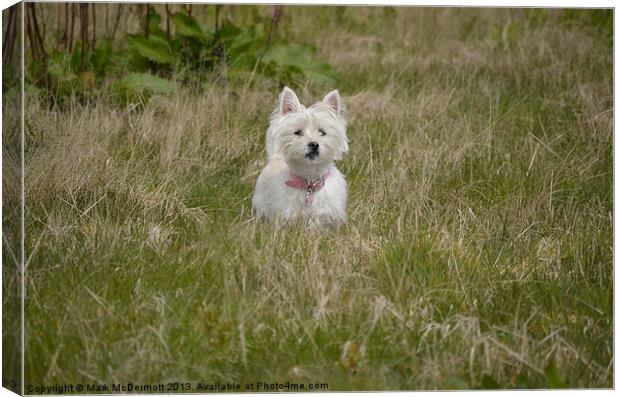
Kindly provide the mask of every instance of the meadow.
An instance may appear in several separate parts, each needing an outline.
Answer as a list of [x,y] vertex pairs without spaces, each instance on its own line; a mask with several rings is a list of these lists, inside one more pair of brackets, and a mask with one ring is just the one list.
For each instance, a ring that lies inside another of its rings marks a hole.
[[[232,75],[226,81],[206,75],[197,85],[176,83],[171,91],[120,102],[103,94],[55,102],[40,88],[27,84],[25,119],[25,240],[26,284],[25,383],[41,385],[69,383],[252,382],[328,383],[330,390],[418,390],[492,388],[613,388],[613,253],[612,242],[613,47],[612,10],[307,7],[285,6],[273,39],[281,43],[305,43],[338,74],[328,85],[303,79],[284,81],[259,73]],[[349,183],[348,221],[340,230],[323,233],[293,225],[279,229],[252,217],[251,198],[256,179],[265,161],[264,134],[283,83],[291,85],[305,105],[319,100],[331,89],[338,88],[348,109],[350,151],[338,165]],[[15,302],[17,245],[6,234],[16,231],[15,198],[19,187],[16,90],[3,94],[4,302]],[[221,14],[247,27],[256,15],[270,16],[271,7],[231,6]],[[4,335],[4,372],[18,360],[6,331]],[[213,10],[194,4],[194,15],[207,29]],[[18,308],[5,308],[5,327],[17,319]]]

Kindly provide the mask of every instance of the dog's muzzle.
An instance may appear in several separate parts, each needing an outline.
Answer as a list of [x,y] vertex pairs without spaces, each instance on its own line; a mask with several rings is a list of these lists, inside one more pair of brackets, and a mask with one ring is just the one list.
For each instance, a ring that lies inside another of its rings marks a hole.
[[310,142],[307,147],[307,151],[305,155],[305,157],[311,160],[312,160],[319,156],[319,144],[316,142]]

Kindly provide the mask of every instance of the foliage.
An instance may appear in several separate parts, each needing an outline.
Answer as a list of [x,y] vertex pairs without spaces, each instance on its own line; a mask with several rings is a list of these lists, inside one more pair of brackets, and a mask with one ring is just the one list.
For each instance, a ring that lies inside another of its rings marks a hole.
[[141,97],[144,98],[149,96],[152,94],[170,94],[174,89],[174,83],[166,79],[158,77],[154,75],[146,73],[131,73],[119,81],[116,86],[117,91],[123,99],[128,100]]
[[168,33],[161,28],[163,18],[151,8],[148,15],[149,33],[126,34],[125,45],[113,43],[108,39],[102,40],[86,61],[82,43],[78,42],[71,52],[53,50],[46,62],[31,70],[29,76],[36,85],[47,88],[56,101],[62,101],[70,97],[86,98],[101,95],[111,95],[124,100],[134,97],[132,93],[170,93],[174,84],[187,84],[198,87],[213,79],[220,80],[239,76],[243,78],[249,73],[258,73],[279,83],[285,81],[293,85],[306,82],[317,87],[335,85],[339,76],[329,64],[315,60],[315,49],[311,45],[274,43],[267,47],[264,25],[259,23],[243,29],[224,19],[220,29],[214,32],[203,29],[197,19],[184,12],[177,12],[170,17],[175,29],[174,34]]

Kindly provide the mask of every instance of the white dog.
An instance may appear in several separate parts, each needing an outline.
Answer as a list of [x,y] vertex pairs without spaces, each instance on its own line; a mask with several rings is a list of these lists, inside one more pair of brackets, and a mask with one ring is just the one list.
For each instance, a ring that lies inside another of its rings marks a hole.
[[280,96],[279,104],[272,114],[266,136],[266,147],[268,163],[258,178],[253,199],[253,206],[258,216],[274,221],[291,221],[299,218],[310,224],[321,226],[337,225],[345,221],[347,190],[346,181],[334,164],[348,149],[344,108],[337,90],[329,92],[323,100],[307,108],[300,103],[295,93],[286,86]]

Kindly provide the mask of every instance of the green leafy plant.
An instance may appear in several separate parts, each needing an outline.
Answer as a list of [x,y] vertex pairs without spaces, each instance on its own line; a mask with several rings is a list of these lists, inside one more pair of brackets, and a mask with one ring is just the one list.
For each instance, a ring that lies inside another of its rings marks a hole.
[[259,74],[278,83],[301,84],[306,81],[316,86],[335,85],[339,76],[328,63],[316,60],[314,48],[307,44],[284,44],[276,41],[269,45],[263,22],[243,29],[225,19],[215,32],[203,28],[196,18],[184,12],[173,13],[169,18],[175,32],[162,30],[162,16],[150,8],[146,16],[147,26],[142,33],[126,34],[122,42],[116,43],[106,37],[88,54],[89,45],[83,46],[81,42],[76,42],[71,51],[52,50],[46,62],[32,62],[33,70],[30,77],[34,85],[47,89],[48,93],[61,101],[66,97],[85,98],[94,93],[104,92],[125,100],[136,97],[147,98],[151,95],[165,95],[171,92],[175,83],[192,84],[199,87],[209,80],[225,81],[231,78],[246,78],[248,74]]
[[317,62],[313,60],[314,48],[305,44],[296,44],[294,45],[277,45],[269,49],[262,60],[273,68],[296,74],[302,75],[313,84],[318,85],[334,85],[338,79],[336,72],[326,62]]

